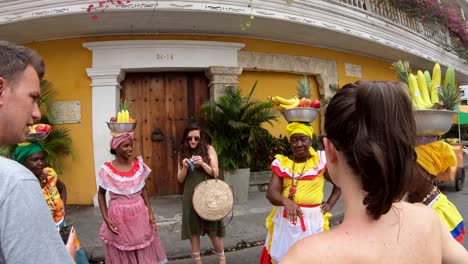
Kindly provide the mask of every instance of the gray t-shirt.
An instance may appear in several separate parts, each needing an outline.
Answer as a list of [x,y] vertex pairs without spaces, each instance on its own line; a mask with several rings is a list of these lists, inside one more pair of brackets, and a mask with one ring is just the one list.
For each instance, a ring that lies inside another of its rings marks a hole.
[[45,263],[70,264],[74,263],[65,246],[57,230],[49,209],[42,194],[39,183],[33,174],[27,169],[15,161],[0,157],[0,264],[32,264]]

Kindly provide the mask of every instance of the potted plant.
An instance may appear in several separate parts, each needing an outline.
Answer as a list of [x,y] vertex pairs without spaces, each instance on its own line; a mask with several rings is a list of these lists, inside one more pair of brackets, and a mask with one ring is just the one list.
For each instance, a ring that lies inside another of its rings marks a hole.
[[243,96],[240,89],[236,87],[230,86],[224,88],[225,94],[215,100],[211,100],[204,103],[201,108],[201,114],[204,120],[203,125],[205,131],[211,139],[212,144],[217,152],[219,163],[219,167],[223,174],[225,180],[233,186],[235,198],[238,203],[243,204],[247,202],[248,196],[249,179],[250,171],[249,167],[252,161],[252,154],[255,149],[255,143],[266,130],[261,126],[265,123],[270,123],[277,118],[277,114],[271,103],[259,101],[252,98],[252,95],[257,85],[257,81],[250,90],[247,96]]

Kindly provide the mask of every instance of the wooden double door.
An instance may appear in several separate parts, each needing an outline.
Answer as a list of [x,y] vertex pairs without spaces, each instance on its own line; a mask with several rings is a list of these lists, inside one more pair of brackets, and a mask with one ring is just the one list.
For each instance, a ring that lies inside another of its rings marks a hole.
[[142,156],[145,162],[152,170],[146,184],[149,194],[153,196],[181,194],[183,190],[183,185],[177,182],[177,152],[182,139],[184,130],[191,121],[199,121],[197,117],[202,103],[209,99],[208,80],[203,72],[172,73],[128,73],[122,84],[121,99],[130,102],[130,113],[138,122],[135,132],[134,153]]

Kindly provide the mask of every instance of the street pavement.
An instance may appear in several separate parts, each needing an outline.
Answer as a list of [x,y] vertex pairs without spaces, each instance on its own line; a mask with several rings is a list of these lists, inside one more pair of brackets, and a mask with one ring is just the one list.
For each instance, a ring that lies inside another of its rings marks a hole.
[[[264,191],[249,193],[249,200],[246,206],[236,205],[234,209],[234,218],[226,228],[226,235],[224,239],[227,261],[231,264],[244,264],[257,263],[262,249],[261,245],[266,234],[264,223],[266,217],[271,209],[270,203],[266,200]],[[151,203],[158,222],[159,229],[158,233],[164,244],[171,264],[188,264],[194,261],[189,257],[190,251],[190,245],[188,240],[182,241],[180,237],[181,205],[181,196],[170,196],[166,197],[151,197]],[[67,211],[67,221],[75,225],[81,242],[88,254],[92,263],[102,263],[104,258],[103,243],[99,236],[99,230],[102,220],[99,208],[90,206],[68,206]],[[468,186],[456,193],[453,181],[441,184],[440,188],[455,205],[462,215],[464,219],[468,219]],[[206,237],[201,238],[202,253],[207,253],[202,258],[205,264],[218,263],[217,256],[211,255],[212,247],[210,240]],[[331,212],[335,215],[331,223],[336,224],[342,219],[343,211],[343,206],[341,198]],[[325,197],[327,198],[331,190],[331,185],[325,184]],[[464,247],[468,249],[468,240],[465,240]]]
[[[265,192],[251,192],[247,205],[235,205],[234,210],[233,218],[226,228],[226,236],[224,239],[225,249],[229,263],[236,263],[236,257],[231,257],[231,255],[237,255],[237,251],[245,251],[240,249],[254,247],[253,251],[257,250],[261,251],[261,244],[266,235],[266,230],[264,226],[265,219],[269,213],[272,207],[265,197]],[[185,263],[181,259],[189,257],[191,252],[189,240],[180,240],[181,208],[181,196],[167,196],[165,197],[152,197],[151,202],[158,224],[158,233],[166,249],[167,254],[170,260],[179,259],[173,263]],[[98,263],[104,259],[103,243],[99,236],[99,229],[102,223],[102,218],[99,208],[90,206],[67,206],[67,223],[73,224],[76,228],[79,239],[93,263]],[[343,206],[340,200],[331,212],[335,215],[331,220],[332,225],[338,219],[342,219]],[[212,246],[210,240],[206,237],[202,237],[201,242],[202,253],[212,251]],[[325,197],[327,197],[331,191],[331,184],[325,184]],[[225,219],[225,223],[229,220],[230,216]],[[247,263],[242,261],[240,263]]]

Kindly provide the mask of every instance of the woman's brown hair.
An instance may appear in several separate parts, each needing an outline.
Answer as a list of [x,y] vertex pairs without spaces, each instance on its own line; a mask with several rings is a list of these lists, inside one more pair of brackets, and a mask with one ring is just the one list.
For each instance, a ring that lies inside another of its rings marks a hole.
[[325,129],[326,135],[335,146],[337,150],[343,153],[349,165],[360,178],[363,190],[367,193],[363,201],[369,215],[376,220],[389,211],[393,203],[402,199],[414,174],[416,155],[414,149],[415,145],[416,131],[411,102],[401,83],[394,82],[361,81],[345,85],[331,100],[326,110],[325,119]]
[[197,123],[192,123],[186,128],[185,128],[182,139],[180,143],[179,150],[178,161],[181,165],[182,164],[182,160],[186,158],[190,159],[192,155],[192,150],[188,142],[187,143],[187,139],[189,132],[194,131],[200,131],[200,139],[196,149],[198,153],[202,158],[204,162],[208,163],[209,161],[208,151],[209,145],[207,142],[207,136],[206,134]]

